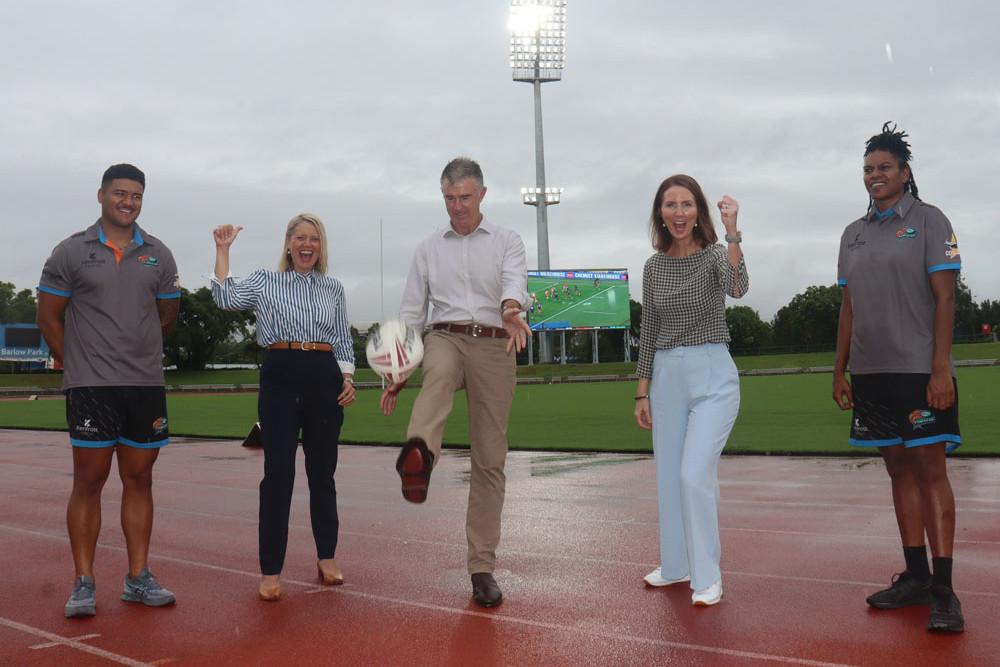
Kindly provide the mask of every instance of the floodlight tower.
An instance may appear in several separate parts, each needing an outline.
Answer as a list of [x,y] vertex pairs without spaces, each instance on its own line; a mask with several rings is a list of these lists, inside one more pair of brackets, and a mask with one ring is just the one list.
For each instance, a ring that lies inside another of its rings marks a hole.
[[[514,81],[533,83],[534,96],[536,184],[534,188],[522,188],[523,204],[536,206],[538,250],[538,270],[550,269],[547,218],[547,207],[559,203],[563,188],[546,188],[545,176],[541,97],[541,83],[560,80],[565,61],[565,30],[566,0],[512,0],[509,20],[510,40],[510,60]],[[552,362],[552,351],[547,334],[540,335],[539,361]]]

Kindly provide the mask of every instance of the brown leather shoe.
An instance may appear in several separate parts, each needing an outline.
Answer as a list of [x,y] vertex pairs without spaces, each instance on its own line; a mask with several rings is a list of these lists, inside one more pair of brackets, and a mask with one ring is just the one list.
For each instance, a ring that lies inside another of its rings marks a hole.
[[259,596],[262,600],[269,601],[276,601],[281,598],[282,592],[279,579],[277,575],[262,575],[259,587]]
[[489,608],[497,606],[501,603],[503,598],[502,593],[494,577],[491,573],[476,573],[471,575],[471,579],[473,588],[473,594],[476,604],[482,607]]
[[412,438],[403,446],[396,463],[396,469],[401,478],[402,486],[402,495],[408,502],[421,503],[426,500],[430,477],[433,464],[433,457],[422,438]]
[[317,560],[317,565],[320,579],[326,585],[342,585],[344,582],[343,574],[337,565],[334,559]]

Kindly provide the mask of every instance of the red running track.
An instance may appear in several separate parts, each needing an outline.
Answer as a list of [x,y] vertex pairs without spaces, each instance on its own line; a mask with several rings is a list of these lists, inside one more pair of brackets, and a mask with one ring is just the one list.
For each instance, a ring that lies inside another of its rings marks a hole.
[[641,578],[658,563],[654,462],[647,456],[510,453],[507,498],[497,576],[506,601],[493,611],[475,607],[465,566],[464,516],[469,462],[462,452],[447,452],[433,475],[428,502],[417,507],[402,500],[394,470],[395,448],[342,446],[337,477],[342,526],[337,559],[347,579],[343,587],[318,585],[301,455],[281,602],[267,603],[257,600],[256,509],[262,454],[231,441],[177,440],[162,453],[155,470],[156,515],[150,561],[154,573],[179,597],[175,606],[154,610],[119,600],[126,563],[118,517],[120,485],[113,473],[104,494],[105,520],[97,555],[98,615],[88,619],[65,619],[62,610],[74,578],[63,516],[71,482],[69,446],[65,433],[0,431],[0,558],[3,596],[0,611],[0,665],[760,665],[1000,665],[1000,460],[953,459],[948,463],[958,502],[955,584],[968,621],[965,635],[939,636],[925,632],[926,606],[883,613],[866,608],[864,596],[886,585],[902,561],[885,472],[879,460],[864,458],[725,457],[721,463],[724,600],[717,607],[693,608],[685,586],[646,590]]

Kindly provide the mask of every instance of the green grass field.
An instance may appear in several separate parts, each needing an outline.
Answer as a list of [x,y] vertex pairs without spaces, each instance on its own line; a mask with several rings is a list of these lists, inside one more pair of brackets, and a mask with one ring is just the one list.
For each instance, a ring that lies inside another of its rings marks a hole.
[[[548,450],[651,452],[650,434],[636,426],[633,416],[635,385],[632,381],[522,385],[517,388],[508,438],[512,448]],[[855,455],[876,453],[847,445],[850,413],[838,411],[830,396],[831,378],[828,374],[741,377],[742,406],[738,420],[727,446],[726,453],[813,455]],[[175,435],[242,438],[256,420],[256,394],[175,394],[168,397],[171,432]],[[1000,387],[1000,366],[958,369],[963,443],[958,455],[1000,455],[1000,412],[995,408]],[[403,438],[416,389],[403,391],[395,415],[385,419],[378,410],[379,390],[359,390],[357,403],[348,410],[341,441],[351,443],[399,443]],[[0,428],[65,429],[65,404],[61,396],[30,401],[23,399],[0,400]],[[467,407],[463,395],[458,393],[445,435],[446,446],[468,446]]]
[[[534,294],[537,306],[533,312],[529,307],[528,319],[533,329],[553,329],[619,327],[626,327],[630,325],[629,282],[619,280],[600,280],[596,289],[591,278],[556,278],[530,276],[528,282],[528,292]],[[569,290],[563,290],[564,284]]]

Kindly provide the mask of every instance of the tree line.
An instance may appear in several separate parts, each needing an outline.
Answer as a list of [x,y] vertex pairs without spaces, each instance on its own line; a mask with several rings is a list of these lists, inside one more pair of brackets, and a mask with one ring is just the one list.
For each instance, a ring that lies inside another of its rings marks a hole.
[[[763,321],[755,309],[737,304],[726,309],[726,319],[731,338],[731,348],[734,354],[757,354],[782,351],[812,351],[834,349],[842,292],[838,285],[808,287],[777,312],[770,322]],[[165,363],[183,370],[200,370],[210,363],[259,363],[263,358],[253,335],[255,323],[253,311],[223,311],[214,305],[209,287],[202,287],[194,291],[181,288],[180,311],[176,328],[164,342]],[[959,275],[956,282],[955,340],[982,340],[983,324],[990,325],[994,331],[1000,328],[1000,300],[974,301],[971,289]],[[630,299],[631,326],[626,337],[621,330],[597,332],[599,359],[606,361],[624,359],[625,344],[631,345],[630,358],[635,361],[641,321],[641,303]],[[35,291],[30,289],[17,290],[14,284],[0,281],[0,324],[34,323],[37,310]],[[566,350],[561,349],[561,335],[554,334],[559,353],[571,361],[590,361],[592,357],[593,335],[590,331],[567,332]],[[363,332],[352,325],[355,355],[359,366],[365,367],[365,344],[371,328]],[[518,355],[518,363],[527,363],[527,351]]]

